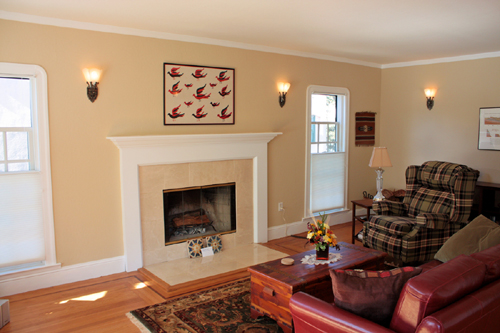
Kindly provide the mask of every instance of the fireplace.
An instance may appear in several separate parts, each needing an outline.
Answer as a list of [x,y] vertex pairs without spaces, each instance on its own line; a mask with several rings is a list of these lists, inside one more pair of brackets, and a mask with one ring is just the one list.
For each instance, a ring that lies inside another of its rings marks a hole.
[[236,206],[235,183],[227,183],[176,189],[163,190],[163,202],[165,230],[165,245],[172,244],[195,238],[216,234],[224,234],[236,231]]
[[[120,150],[120,159],[123,236],[126,270],[130,272],[151,264],[188,257],[185,244],[181,243],[165,246],[164,240],[162,198],[163,189],[232,182],[236,182],[237,196],[237,232],[223,235],[224,248],[228,249],[243,244],[267,242],[267,143],[281,133],[239,133],[235,134],[205,134],[108,137]],[[201,176],[208,179],[202,181]],[[238,197],[243,194],[243,198]]]

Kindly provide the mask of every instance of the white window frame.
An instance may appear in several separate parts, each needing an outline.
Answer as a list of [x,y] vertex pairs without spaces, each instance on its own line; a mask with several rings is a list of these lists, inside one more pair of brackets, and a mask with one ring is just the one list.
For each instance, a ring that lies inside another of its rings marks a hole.
[[[47,82],[47,75],[44,69],[37,65],[33,65],[9,63],[4,63],[0,62],[0,76],[21,77],[31,78],[32,84],[32,109],[33,135],[38,136],[38,140],[34,141],[39,145],[32,150],[35,155],[35,163],[34,170],[28,171],[14,172],[17,173],[40,173],[42,185],[42,189],[44,194],[42,198],[45,250],[45,266],[33,268],[39,270],[45,268],[53,269],[56,266],[61,266],[56,261],[54,222],[53,212],[52,189],[50,156],[49,128]],[[7,172],[1,172],[0,176],[8,176],[13,173]],[[7,273],[1,278],[8,278],[11,274]]]
[[311,130],[311,109],[312,105],[311,96],[314,94],[340,95],[345,97],[343,106],[341,99],[337,98],[337,110],[342,108],[345,112],[337,112],[337,122],[340,123],[340,134],[338,137],[339,145],[344,148],[345,159],[344,160],[344,173],[345,177],[344,182],[344,207],[336,211],[342,211],[347,210],[348,186],[347,182],[348,178],[349,144],[350,91],[347,88],[312,85],[308,87],[307,91],[306,134],[306,152],[305,195],[304,216],[307,217],[311,215]]

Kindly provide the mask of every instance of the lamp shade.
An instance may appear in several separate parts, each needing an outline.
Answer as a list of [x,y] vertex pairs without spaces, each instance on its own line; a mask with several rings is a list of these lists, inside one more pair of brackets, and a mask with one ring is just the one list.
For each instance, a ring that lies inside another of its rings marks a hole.
[[388,152],[386,147],[374,147],[371,158],[369,164],[369,166],[373,168],[392,167],[392,164],[389,157]]

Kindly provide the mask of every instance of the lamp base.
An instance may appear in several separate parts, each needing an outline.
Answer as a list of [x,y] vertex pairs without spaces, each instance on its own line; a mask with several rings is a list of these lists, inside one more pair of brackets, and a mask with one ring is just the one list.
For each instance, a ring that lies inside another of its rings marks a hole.
[[382,168],[379,168],[374,171],[377,173],[377,178],[376,182],[377,186],[377,194],[374,196],[373,201],[381,201],[385,200],[385,198],[382,193],[382,189],[383,179],[382,175],[384,171]]

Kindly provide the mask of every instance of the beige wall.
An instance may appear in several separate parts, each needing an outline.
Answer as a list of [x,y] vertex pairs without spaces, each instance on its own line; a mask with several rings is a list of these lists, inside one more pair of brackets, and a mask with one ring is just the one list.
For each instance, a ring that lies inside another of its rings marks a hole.
[[[277,202],[284,202],[287,223],[299,221],[303,216],[304,206],[305,134],[306,91],[308,84],[347,87],[351,92],[349,195],[351,199],[359,198],[368,185],[374,187],[374,173],[366,168],[372,149],[354,147],[354,113],[358,111],[379,111],[381,75],[380,69],[321,60],[198,44],[79,30],[0,20],[0,61],[41,65],[46,70],[48,77],[49,113],[57,262],[67,265],[123,255],[119,169],[119,150],[105,137],[126,135],[197,134],[263,132],[284,132],[269,144],[269,227],[284,224],[281,214],[277,210]],[[208,126],[163,126],[163,66],[164,62],[236,68],[236,124]],[[103,69],[98,98],[93,104],[86,98],[86,87],[81,70],[90,66],[95,66]],[[276,83],[281,80],[289,81],[291,86],[284,109],[279,108]]]
[[[399,68],[386,69],[382,70],[381,119],[380,144],[387,146],[393,167],[387,168],[384,174],[384,188],[404,188],[405,180],[404,173],[408,165],[419,164],[429,160],[439,160],[465,164],[480,171],[480,181],[500,183],[500,151],[478,150],[479,107],[500,107],[500,58],[490,58],[488,59],[474,60]],[[424,91],[426,87],[433,87],[437,89],[434,108],[428,111]]]

